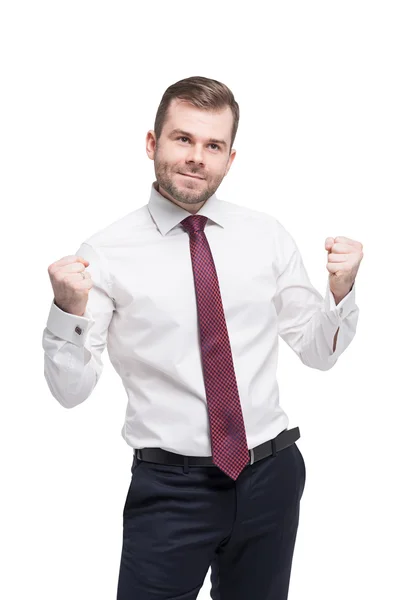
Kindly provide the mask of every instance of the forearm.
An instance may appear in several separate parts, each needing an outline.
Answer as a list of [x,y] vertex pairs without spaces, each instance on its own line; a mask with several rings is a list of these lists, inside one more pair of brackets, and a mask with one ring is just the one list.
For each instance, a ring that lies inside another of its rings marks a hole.
[[[338,334],[340,328],[338,328],[335,334],[333,341],[333,353],[334,351],[335,353]],[[340,297],[337,296],[332,292],[335,302],[336,305],[338,305],[345,296],[344,295]]]
[[335,298],[329,287],[329,282],[327,282],[325,301],[323,310],[316,313],[310,321],[301,338],[301,344],[300,359],[309,366],[325,370],[332,367],[351,341],[355,333],[359,311],[355,301],[355,292],[354,288],[345,297]]
[[87,399],[93,390],[100,376],[103,366],[100,359],[95,360],[88,335],[89,331],[94,323],[90,317],[77,316],[63,311],[53,302],[51,307],[47,325],[43,332],[42,345],[44,352],[44,375],[49,388],[52,394],[63,407],[71,408],[81,403]]
[[90,395],[98,381],[102,368],[97,365],[90,351],[83,347],[76,346],[70,342],[57,338],[46,328],[43,333],[42,344],[44,351],[44,376],[51,394],[64,408],[72,408],[85,401]]

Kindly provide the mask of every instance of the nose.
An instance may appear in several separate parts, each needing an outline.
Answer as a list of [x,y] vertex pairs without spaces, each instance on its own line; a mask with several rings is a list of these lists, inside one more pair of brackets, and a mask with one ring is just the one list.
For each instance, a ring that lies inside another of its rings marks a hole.
[[192,144],[188,151],[186,159],[186,163],[197,164],[204,166],[204,150],[201,144]]

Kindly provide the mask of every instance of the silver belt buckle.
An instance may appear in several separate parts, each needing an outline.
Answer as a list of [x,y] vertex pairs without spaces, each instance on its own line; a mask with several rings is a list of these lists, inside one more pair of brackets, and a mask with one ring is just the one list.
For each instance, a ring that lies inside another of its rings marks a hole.
[[250,454],[250,464],[251,466],[254,462],[254,449],[251,449],[249,450]]

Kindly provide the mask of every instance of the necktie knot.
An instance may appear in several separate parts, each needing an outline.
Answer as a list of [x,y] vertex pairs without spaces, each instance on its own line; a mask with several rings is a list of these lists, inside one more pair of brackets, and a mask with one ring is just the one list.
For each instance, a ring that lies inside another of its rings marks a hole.
[[208,218],[202,215],[192,215],[180,221],[182,226],[183,226],[184,230],[190,234],[199,232],[203,232]]

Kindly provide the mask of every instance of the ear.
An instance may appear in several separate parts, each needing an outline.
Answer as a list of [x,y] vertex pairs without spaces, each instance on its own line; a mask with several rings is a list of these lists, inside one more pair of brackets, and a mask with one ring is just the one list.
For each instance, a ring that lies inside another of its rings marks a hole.
[[231,152],[230,156],[228,160],[228,163],[226,168],[225,175],[226,176],[229,171],[232,164],[235,158],[236,154],[236,150],[232,149]]
[[156,136],[154,131],[153,130],[149,130],[146,136],[146,150],[148,157],[152,160],[154,160],[155,151],[156,147]]

